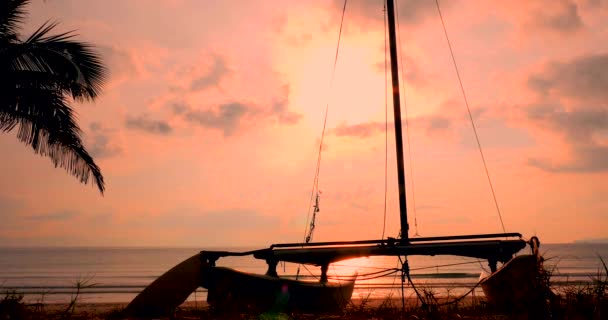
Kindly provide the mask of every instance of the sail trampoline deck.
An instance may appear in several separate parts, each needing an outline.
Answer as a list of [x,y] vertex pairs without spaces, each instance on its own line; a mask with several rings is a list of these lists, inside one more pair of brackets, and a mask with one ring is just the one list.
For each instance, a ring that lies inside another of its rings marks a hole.
[[267,248],[244,252],[214,251],[201,251],[201,258],[214,266],[216,259],[228,256],[241,256],[252,255],[256,258],[264,260],[270,265],[275,265],[280,261],[321,266],[326,266],[334,262],[353,258],[375,256],[399,256],[422,255],[430,256],[441,255],[454,255],[488,260],[491,269],[495,270],[497,262],[505,262],[511,259],[513,255],[525,247],[527,243],[519,233],[499,233],[495,234],[487,234],[452,236],[402,239],[391,238],[378,240],[342,241],[330,242],[274,244]]

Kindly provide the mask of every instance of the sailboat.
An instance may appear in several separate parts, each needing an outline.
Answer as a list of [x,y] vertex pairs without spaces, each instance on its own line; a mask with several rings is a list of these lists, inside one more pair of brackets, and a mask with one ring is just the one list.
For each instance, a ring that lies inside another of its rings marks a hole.
[[[328,281],[328,268],[332,263],[353,258],[375,256],[452,255],[486,260],[492,274],[480,281],[490,299],[501,301],[508,298],[504,296],[506,286],[515,284],[508,281],[513,273],[525,274],[536,266],[528,263],[534,259],[511,261],[516,253],[525,248],[528,242],[518,233],[502,233],[410,238],[407,211],[400,98],[395,21],[395,5],[393,0],[386,0],[386,7],[389,37],[390,61],[392,86],[400,214],[401,237],[371,240],[292,243],[274,244],[267,248],[244,252],[218,251],[202,251],[171,269],[148,286],[129,305],[126,310],[139,314],[157,314],[169,311],[183,303],[192,292],[201,286],[208,290],[208,302],[211,306],[232,308],[240,306],[266,310],[274,308],[305,311],[323,311],[341,309],[350,301],[357,275],[339,282]],[[288,279],[279,276],[276,270],[279,261],[320,267],[320,277],[318,281],[308,281]],[[266,261],[268,268],[264,275],[248,273],[215,265],[220,258],[248,256]],[[401,271],[409,278],[409,266],[406,258]],[[497,269],[498,262],[503,263],[503,268]]]

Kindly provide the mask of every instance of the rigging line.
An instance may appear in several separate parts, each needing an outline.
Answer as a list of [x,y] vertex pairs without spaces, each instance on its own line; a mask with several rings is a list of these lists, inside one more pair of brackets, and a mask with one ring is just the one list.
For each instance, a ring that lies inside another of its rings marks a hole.
[[[470,294],[474,294],[475,289],[483,282],[483,278],[482,280],[480,280],[472,287],[466,292],[459,297],[453,299],[442,303],[433,303],[433,306],[438,307],[446,306],[449,305],[457,303],[463,299]],[[420,295],[409,275],[408,274],[408,279],[414,290],[423,304],[423,307],[429,303]]]
[[[315,192],[317,195],[317,204],[318,202],[318,192],[319,194],[318,186],[321,158],[328,114],[329,102],[327,102],[325,110],[323,126],[321,137],[319,145],[318,155],[314,179],[310,197],[306,221],[304,233],[304,239],[307,244],[312,238],[312,234],[314,226],[314,220],[316,216],[316,212],[318,211],[318,204],[315,208],[315,213],[312,217],[313,221],[310,221],[311,217],[311,210]],[[329,85],[329,93],[331,91],[335,77],[337,63],[338,59],[341,37],[342,32],[347,0],[344,0],[341,17],[339,30],[337,43],[331,77]],[[300,273],[300,266],[297,268],[296,281]],[[312,227],[309,230],[309,222]]]
[[311,272],[306,266],[307,265],[302,264],[302,265],[306,271],[310,274],[310,277],[314,278],[316,280],[320,280],[319,276],[316,275]]
[[442,267],[453,266],[469,264],[474,264],[480,262],[480,260],[476,260],[474,261],[470,261],[457,263],[445,264],[429,266],[414,268],[409,269],[412,271],[413,271],[429,269],[434,269]]
[[455,56],[448,35],[444,20],[441,11],[439,4],[439,0],[435,0],[436,5],[443,28],[446,39],[457,76],[468,114],[475,136],[477,144],[481,157],[493,198],[500,221],[502,228],[503,232],[507,233],[506,232],[501,213],[496,196],[490,176],[486,162],[476,128],[469,105],[461,78],[458,67],[456,63]]
[[415,285],[410,276],[409,262],[408,261],[407,256],[405,256],[405,261],[402,261],[401,256],[399,256],[399,261],[401,262],[402,266],[402,291],[403,289],[403,284],[405,281],[405,277],[407,277],[409,283],[420,301],[424,307],[426,303],[422,296],[417,289]]
[[[393,274],[397,273],[401,271],[400,269],[396,269],[394,270],[388,271],[383,274],[370,276],[365,277],[357,276],[356,280],[359,281],[364,281],[376,279],[389,276]],[[332,276],[328,275],[328,279],[337,280],[345,280],[352,279],[352,276]]]
[[[357,279],[380,275],[385,274],[391,274],[396,271],[400,271],[400,269],[396,268],[391,268],[385,270],[363,274],[358,274]],[[333,275],[330,277],[337,278],[352,278],[352,276],[348,275]]]
[[[349,301],[350,300],[350,296],[349,295],[348,300],[345,295],[340,289],[340,293],[342,296],[343,301],[347,301],[347,300]],[[338,285],[342,286],[341,285],[342,281],[341,279],[337,279]],[[333,265],[331,265],[333,271],[335,272],[335,269]]]
[[[471,264],[475,264],[483,262],[483,260],[477,259],[474,261],[468,261],[455,263],[443,264],[431,265],[422,267],[412,268],[409,270],[414,271],[428,269],[433,269],[446,267],[451,266],[453,266]],[[370,269],[381,270],[391,270],[392,268],[377,267],[365,266],[361,266],[345,264],[332,264],[339,267],[348,267],[353,268],[353,267]]]
[[[312,188],[307,217],[304,234],[304,239],[306,239],[311,212],[312,205],[314,197],[315,191],[316,189],[318,192],[318,184],[322,151],[325,131],[326,127],[329,106],[329,102],[326,105],[322,132],[319,147],[315,175]],[[346,7],[348,0],[345,0],[343,5],[340,24],[337,45],[335,53],[334,62],[329,87],[331,91],[335,77],[336,68],[338,59],[341,37]]]
[[[315,198],[315,193],[318,192],[318,179],[320,170],[320,166],[324,136],[326,126],[328,111],[328,105],[326,105],[322,133],[319,146],[318,155],[315,173],[309,204],[304,234],[304,240],[307,244],[310,241],[306,241],[307,238],[310,239],[312,235],[308,236],[309,230],[312,234],[313,229],[308,226],[310,221],[310,225],[314,225],[314,221],[311,221],[310,217],[311,213],[312,204]],[[313,213],[313,220],[315,216]]]
[[[415,232],[414,236],[420,236],[418,232],[417,215],[416,202],[413,171],[413,160],[411,148],[411,143],[409,127],[409,123],[408,110],[406,101],[405,88],[405,77],[401,82],[402,89],[403,95],[403,101],[405,120],[406,133],[408,149],[408,154],[409,162],[408,162],[410,174],[410,187],[412,195],[412,205],[414,216],[414,220]],[[397,33],[399,45],[399,49],[401,49],[401,45],[399,17],[399,10],[398,1],[395,1],[396,11]],[[404,66],[401,50],[398,50],[401,71],[400,76],[404,77],[405,74],[403,70]]]
[[[397,277],[397,273],[395,273],[393,277],[393,281],[391,287],[391,293],[395,286],[394,285]],[[395,261],[397,262],[397,266],[399,266],[399,260]]]
[[[404,286],[405,278],[405,274],[406,270],[404,268],[404,263],[400,255],[398,257],[401,264],[401,290],[402,306],[402,310],[405,311],[405,290]],[[405,256],[405,260],[407,263],[407,256]],[[408,279],[409,277],[409,271],[408,273]]]
[[387,270],[391,268],[379,267],[365,266],[342,264],[331,264],[340,267],[358,268],[372,269],[379,270]]
[[383,221],[382,235],[381,239],[385,239],[384,238],[386,227],[387,205],[387,196],[388,180],[387,176],[388,174],[387,170],[388,164],[388,70],[387,47],[387,25],[386,2],[384,2],[383,12],[384,28],[384,53],[385,75],[384,79],[385,89],[384,101],[385,107],[385,152],[384,175],[384,198]]

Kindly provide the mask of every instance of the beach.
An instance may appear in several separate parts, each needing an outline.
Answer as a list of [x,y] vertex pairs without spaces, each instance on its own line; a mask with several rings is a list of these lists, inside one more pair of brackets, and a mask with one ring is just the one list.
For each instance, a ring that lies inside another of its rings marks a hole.
[[[22,303],[31,312],[50,315],[64,313],[70,301],[76,301],[72,316],[86,318],[104,318],[121,315],[120,311],[144,288],[155,279],[174,265],[198,252],[196,248],[1,248],[0,253],[0,288],[5,297],[10,293],[23,296]],[[469,291],[478,281],[484,262],[453,257],[410,257],[412,279],[418,288],[443,302],[448,298],[453,299]],[[592,287],[594,278],[600,276],[602,265],[599,256],[608,257],[608,245],[574,244],[549,244],[540,248],[546,260],[545,267],[552,273],[551,284],[555,291],[574,291],[578,288]],[[357,282],[351,304],[341,316],[373,312],[379,309],[401,312],[401,284],[399,275],[395,274],[387,277]],[[398,267],[395,259],[357,259],[338,263],[330,270],[330,274],[351,274],[357,271],[360,275],[367,272]],[[206,300],[206,289],[198,288],[177,311],[181,314],[195,317],[210,312]],[[263,273],[266,267],[263,261],[239,257],[222,261],[227,266],[248,272]],[[471,294],[458,303],[459,308],[484,305],[483,293],[480,288],[474,288]],[[403,291],[407,307],[411,312],[420,312],[421,305],[409,284],[405,282]],[[287,265],[276,268],[282,276],[294,277],[297,272],[297,265]],[[314,281],[318,270],[309,267],[300,269],[300,278]],[[78,284],[81,288],[76,295]]]
[[[293,312],[251,312],[240,310],[213,310],[207,303],[190,301],[183,304],[172,313],[162,316],[156,316],[152,319],[294,319],[350,319],[354,320],[365,319],[516,319],[602,319],[608,312],[608,292],[604,291],[602,295],[593,295],[579,296],[575,299],[565,296],[531,308],[514,310],[498,310],[487,304],[483,298],[474,298],[468,297],[456,303],[448,303],[453,300],[439,298],[433,304],[424,305],[416,298],[405,298],[405,308],[400,298],[378,299],[353,299],[349,305],[342,310],[330,313],[317,314]],[[11,314],[0,304],[0,318],[6,319],[142,319],[124,312],[128,303],[77,303],[72,310],[69,304],[29,304]]]
[[269,0],[229,1],[55,1],[6,0],[0,7],[0,138],[2,178],[0,185],[0,320],[39,319],[126,319],[146,315],[177,319],[554,319],[608,319],[608,206],[604,196],[608,187],[608,48],[606,44],[608,1],[563,1],[550,6],[540,1],[398,1],[291,1]]
[[[424,317],[426,311],[422,309],[418,299],[409,297],[405,299],[405,310],[404,312],[401,298],[377,299],[354,299],[344,310],[332,313],[314,314],[293,312],[279,313],[251,313],[244,311],[227,310],[215,311],[205,302],[197,302],[191,301],[183,303],[173,314],[162,317],[153,317],[157,319],[167,319],[171,318],[184,319],[206,319],[210,318],[223,319],[230,319],[234,318],[243,319],[257,318],[276,319],[366,319],[370,318],[385,319],[393,319],[403,316],[405,319],[417,314],[419,319]],[[127,303],[77,303],[72,311],[66,312],[71,306],[67,303],[51,303],[49,304],[26,304],[26,319],[57,318],[67,317],[73,319],[133,319],[137,318],[124,313]],[[476,314],[486,319],[489,314],[495,314],[497,320],[503,316],[495,311],[485,312],[475,309],[476,305],[482,304],[484,299],[473,301],[470,297],[459,302],[458,309],[451,308],[452,312],[458,310],[462,314],[467,314],[469,318],[476,318]],[[437,303],[446,303],[445,299],[440,299]]]
[[[152,281],[175,265],[198,252],[197,248],[72,248],[0,248],[0,291],[13,291],[24,294],[24,300],[29,303],[67,303],[74,293],[77,283],[81,284],[79,301],[83,303],[128,303]],[[450,295],[455,296],[468,291],[478,282],[481,272],[488,268],[485,261],[448,256],[428,257],[412,256],[410,262],[412,279],[417,285],[431,289],[440,296]],[[608,257],[608,244],[547,244],[540,248],[546,260],[545,266],[552,271],[552,281],[557,285],[589,282],[603,267],[597,256]],[[353,259],[336,263],[329,269],[330,281],[332,275],[350,275],[358,272],[360,280],[365,273],[400,267],[396,258],[386,257]],[[365,281],[358,280],[353,295],[353,299],[383,299],[390,296],[400,296],[401,284],[398,274]],[[266,262],[248,257],[235,257],[218,260],[218,264],[247,272],[262,274],[266,271]],[[294,277],[298,272],[298,264],[280,264],[277,270],[282,277]],[[315,281],[319,271],[317,267],[300,267],[299,279]],[[206,290],[200,288],[189,297],[188,301],[206,301]],[[405,284],[405,297],[414,297],[414,292]],[[473,293],[478,296],[484,295],[479,287]],[[250,248],[240,248],[244,251]]]

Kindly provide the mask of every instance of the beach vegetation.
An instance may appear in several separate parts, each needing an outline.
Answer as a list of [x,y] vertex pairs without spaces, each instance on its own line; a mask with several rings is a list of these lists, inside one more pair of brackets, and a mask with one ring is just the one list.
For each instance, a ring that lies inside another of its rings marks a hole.
[[62,167],[86,185],[91,180],[103,195],[105,184],[101,170],[84,146],[81,138],[82,132],[76,121],[76,115],[72,106],[74,102],[94,101],[100,94],[106,75],[106,69],[100,56],[90,44],[77,40],[74,31],[55,33],[57,22],[46,22],[27,37],[22,37],[20,32],[26,18],[29,0],[3,0],[0,5],[0,86],[0,132],[7,133],[15,130],[17,139],[32,148],[35,153],[49,158],[56,167]]
[[[587,282],[575,281],[563,283],[552,282],[552,274],[558,269],[554,267],[539,274],[537,285],[549,289],[524,310],[520,309],[507,310],[498,308],[486,302],[483,298],[470,295],[463,300],[461,296],[453,295],[448,289],[447,296],[435,288],[423,285],[418,288],[420,294],[405,297],[390,295],[382,299],[373,299],[371,294],[358,300],[352,302],[342,311],[323,314],[313,314],[294,312],[268,312],[259,314],[238,310],[215,309],[205,304],[197,303],[186,303],[161,319],[271,319],[275,320],[344,319],[406,319],[429,320],[454,319],[605,319],[608,314],[608,267],[603,258],[599,257],[602,267]],[[0,301],[0,320],[18,319],[133,319],[124,310],[124,304],[104,311],[97,311],[82,307],[75,308],[81,302],[79,298],[84,288],[90,288],[96,285],[88,279],[81,279],[75,283],[71,299],[68,303],[53,307],[40,308],[36,303],[32,304],[24,302],[23,294],[12,290],[5,291]]]

